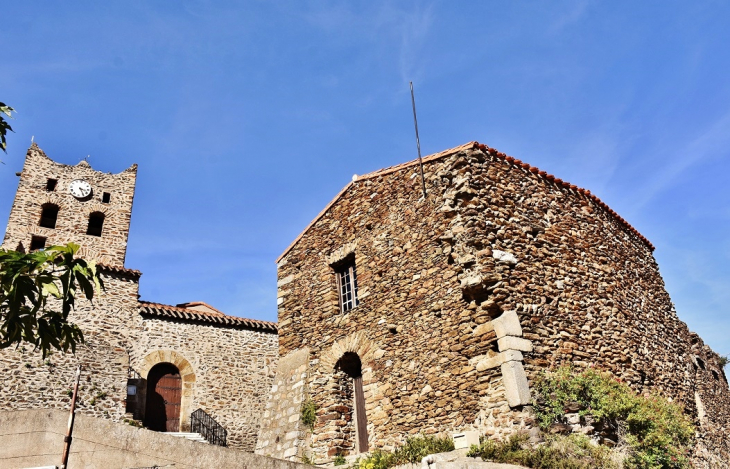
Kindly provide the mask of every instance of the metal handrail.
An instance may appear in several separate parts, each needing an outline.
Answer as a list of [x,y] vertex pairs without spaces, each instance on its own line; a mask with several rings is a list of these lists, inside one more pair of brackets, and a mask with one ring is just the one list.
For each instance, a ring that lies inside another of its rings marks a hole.
[[227,430],[226,430],[207,413],[201,409],[198,409],[191,414],[191,432],[198,433],[211,444],[222,446],[227,446]]

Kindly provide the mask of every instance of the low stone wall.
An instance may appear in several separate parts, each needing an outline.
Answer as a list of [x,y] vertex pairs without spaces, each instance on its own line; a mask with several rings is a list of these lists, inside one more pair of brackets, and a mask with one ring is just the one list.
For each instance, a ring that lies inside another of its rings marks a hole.
[[[205,468],[282,469],[304,469],[311,466],[267,457],[178,438],[164,434],[79,414],[76,419],[68,467],[92,469],[96,468],[111,469],[173,466],[177,469]],[[63,442],[68,416],[67,412],[49,409],[0,412],[0,437],[3,443],[0,447],[0,467],[7,469],[34,467],[60,464]]]

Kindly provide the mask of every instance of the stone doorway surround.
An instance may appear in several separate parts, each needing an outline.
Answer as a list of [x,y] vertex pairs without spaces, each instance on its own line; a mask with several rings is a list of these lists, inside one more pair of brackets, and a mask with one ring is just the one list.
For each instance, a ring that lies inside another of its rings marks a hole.
[[180,406],[180,431],[189,431],[190,427],[190,415],[193,410],[192,407],[194,390],[194,386],[196,381],[196,376],[193,368],[189,361],[181,354],[173,350],[163,350],[152,351],[142,359],[142,364],[138,372],[143,377],[147,379],[151,368],[158,364],[167,363],[174,365],[179,370],[182,383],[182,394]]
[[[373,400],[374,391],[379,386],[374,380],[372,369],[377,354],[378,348],[374,342],[368,338],[363,331],[358,331],[339,340],[321,354],[319,364],[321,372],[329,378],[328,387],[334,388],[335,373],[341,359],[347,354],[353,354],[359,358],[361,375],[359,378],[362,389],[361,401],[362,407],[361,411],[364,418],[365,428],[361,428],[360,432],[356,431],[352,442],[355,452],[359,453],[361,449],[367,449],[374,436],[374,426],[365,413],[365,406],[367,402]],[[329,447],[327,457],[332,457],[341,449],[334,447]],[[355,408],[356,403],[354,400],[351,404],[354,421],[357,412]],[[325,427],[321,433],[325,433],[336,429]],[[368,439],[364,441],[356,441],[361,435]]]

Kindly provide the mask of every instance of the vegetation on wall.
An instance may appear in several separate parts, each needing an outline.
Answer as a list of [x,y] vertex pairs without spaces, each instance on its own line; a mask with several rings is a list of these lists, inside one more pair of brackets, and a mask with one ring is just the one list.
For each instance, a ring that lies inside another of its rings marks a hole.
[[316,420],[316,406],[313,400],[307,398],[302,404],[300,413],[301,421],[305,426],[313,431]]
[[720,368],[725,368],[730,360],[729,356],[727,355],[722,355],[719,357],[719,361],[718,364]]

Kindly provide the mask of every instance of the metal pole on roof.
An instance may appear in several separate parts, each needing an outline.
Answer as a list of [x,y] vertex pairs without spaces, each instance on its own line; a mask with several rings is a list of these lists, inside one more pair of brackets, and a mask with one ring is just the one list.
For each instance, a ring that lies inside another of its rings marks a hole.
[[419,164],[422,183],[423,195],[424,199],[427,197],[426,190],[425,180],[422,161],[417,121],[415,100],[414,95],[414,91],[412,82],[409,82],[411,95],[414,121],[416,138]]

